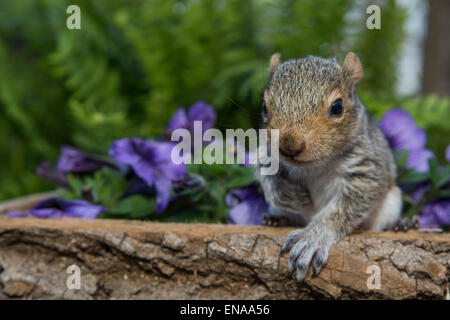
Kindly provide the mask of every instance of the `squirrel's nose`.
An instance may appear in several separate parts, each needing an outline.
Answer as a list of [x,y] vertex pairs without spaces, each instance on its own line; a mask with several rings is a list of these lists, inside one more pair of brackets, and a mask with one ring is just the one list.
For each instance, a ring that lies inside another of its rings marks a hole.
[[284,146],[280,146],[279,150],[281,154],[287,157],[291,157],[293,158],[301,154],[304,150],[306,146],[305,142],[303,141],[300,143],[292,143],[290,140],[289,142],[284,144]]

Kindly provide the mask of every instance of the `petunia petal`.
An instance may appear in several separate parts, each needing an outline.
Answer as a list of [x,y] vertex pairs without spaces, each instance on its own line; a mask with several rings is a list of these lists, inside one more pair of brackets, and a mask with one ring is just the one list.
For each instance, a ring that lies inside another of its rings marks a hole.
[[27,217],[28,215],[27,213],[16,211],[11,211],[6,214],[7,217]]
[[436,220],[439,224],[441,226],[449,226],[450,224],[450,199],[446,199],[437,202],[434,207],[434,211]]
[[61,218],[64,216],[64,212],[59,209],[55,208],[43,208],[39,209],[31,209],[29,212],[32,216],[40,218]]
[[131,166],[136,174],[146,182],[149,186],[153,185],[154,174],[153,174],[151,165],[152,155],[152,146],[150,141],[138,138],[125,138],[114,141],[109,151],[110,156],[119,162],[127,164]]
[[115,165],[109,161],[103,159],[99,156],[88,154],[77,149],[69,146],[63,146],[56,166],[57,170],[64,173],[88,173],[96,171],[104,166],[115,167]]
[[227,205],[231,207],[228,223],[246,225],[261,225],[263,214],[268,211],[268,205],[265,200],[263,195],[259,193],[255,186],[250,186],[250,187],[238,189],[232,189],[227,195],[225,200]]
[[167,126],[166,127],[166,131],[171,132],[177,129],[182,128],[186,128],[189,126],[189,122],[188,117],[186,113],[186,110],[182,107],[180,107],[171,118]]
[[160,213],[164,211],[167,207],[169,203],[170,199],[170,190],[171,184],[170,180],[162,179],[156,179],[155,183],[155,187],[157,191],[156,204],[155,208],[155,212]]
[[68,200],[56,198],[52,198],[39,201],[28,213],[16,212],[11,212],[6,216],[15,217],[26,217],[49,218],[62,218],[66,217],[77,218],[93,219],[97,217],[99,213],[107,211],[103,206],[101,206],[92,204],[82,200]]
[[244,201],[230,210],[229,215],[229,224],[248,225],[261,225],[263,216],[268,209],[267,205],[263,199],[253,199],[248,201]]
[[202,130],[203,132],[213,127],[216,121],[217,115],[213,107],[205,102],[203,101],[199,101],[194,104],[189,108],[188,113],[188,118],[192,125],[194,121],[202,121]]
[[131,165],[137,162],[141,161],[147,151],[146,140],[138,138],[125,138],[114,141],[112,145],[109,150],[109,155],[117,161],[123,163]]
[[420,223],[420,228],[424,229],[431,228],[439,228],[439,226],[435,219],[435,217],[431,215],[423,215],[419,217]]
[[409,152],[409,154],[407,163],[406,167],[409,168],[414,168],[416,171],[421,172],[427,172],[429,169],[428,159],[434,157],[434,153],[429,150],[425,149],[419,149],[417,150],[413,150]]
[[94,219],[102,212],[106,211],[105,207],[98,205],[94,205],[85,201],[81,200],[71,200],[57,199],[61,208],[62,208],[65,217],[80,218],[90,219]]
[[132,168],[135,174],[144,181],[149,187],[154,186],[157,193],[157,200],[156,211],[161,212],[165,210],[170,200],[170,193],[171,181],[176,180],[186,173],[186,168],[184,163],[176,164],[171,160],[171,154],[175,144],[168,142],[160,142],[150,141],[138,138],[129,138],[116,141],[110,149],[110,155],[119,162],[123,162],[129,164]]
[[444,227],[450,225],[450,199],[445,199],[441,200],[434,201],[430,203],[425,204],[422,209],[422,213],[420,217],[420,222],[421,228],[439,228]]
[[242,202],[255,195],[255,190],[251,187],[246,187],[248,188],[231,189],[228,193],[225,198],[225,202],[227,206],[232,207],[236,206]]
[[154,183],[155,178],[154,177],[154,169],[149,162],[148,162],[143,159],[141,160],[134,162],[136,163],[131,164],[131,166],[136,175],[142,179],[144,181],[145,181],[148,186],[152,186]]
[[413,150],[424,149],[426,142],[426,135],[424,131],[416,125],[413,119],[408,112],[398,108],[387,111],[378,124],[379,127],[386,137],[392,149],[397,150],[407,150],[411,152]]
[[60,171],[53,167],[52,166],[49,161],[44,161],[36,168],[35,172],[37,175],[41,177],[45,180],[51,183],[65,188],[69,188],[68,180],[67,175],[63,172]]
[[99,213],[106,211],[106,210],[103,206],[95,205],[85,201],[81,200],[68,200],[56,198],[49,198],[51,199],[46,199],[36,204],[34,208],[30,210],[30,214],[42,218],[56,218],[67,217],[78,218],[93,219],[97,217]]

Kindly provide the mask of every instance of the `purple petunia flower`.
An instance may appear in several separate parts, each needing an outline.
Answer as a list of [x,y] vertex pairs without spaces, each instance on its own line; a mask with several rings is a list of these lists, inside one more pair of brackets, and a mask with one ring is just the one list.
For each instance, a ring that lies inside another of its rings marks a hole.
[[136,175],[140,177],[149,186],[154,186],[157,194],[155,211],[159,213],[163,211],[167,208],[170,198],[170,192],[171,182],[181,177],[186,171],[185,163],[175,164],[171,158],[171,154],[174,144],[166,142],[156,142],[138,138],[126,138],[115,141],[109,150],[109,155],[117,161],[128,165],[132,168]]
[[171,132],[177,129],[182,128],[187,129],[192,135],[194,132],[194,121],[202,121],[202,134],[208,129],[212,128],[215,123],[217,115],[213,107],[205,102],[199,101],[194,104],[189,108],[187,113],[184,107],[179,108],[175,114],[172,117],[166,127],[166,131],[170,137]]
[[434,201],[425,205],[422,209],[422,213],[420,217],[420,224],[421,228],[439,228],[450,225],[450,199],[443,199],[441,200]]
[[238,189],[232,189],[227,195],[225,200],[227,205],[230,207],[228,223],[232,224],[247,225],[261,225],[263,216],[267,212],[269,207],[265,200],[263,195],[259,192],[255,186]]
[[108,166],[112,168],[117,168],[115,164],[102,157],[94,155],[89,154],[81,151],[75,148],[68,146],[63,146],[56,166],[57,170],[64,173],[90,173],[95,171],[105,166]]
[[45,180],[55,185],[60,186],[66,188],[70,187],[69,186],[68,180],[66,174],[62,172],[57,170],[51,165],[49,161],[44,161],[36,168],[35,173],[39,176],[43,178]]
[[55,167],[52,166],[49,161],[44,161],[36,168],[35,173],[47,181],[51,183],[65,188],[69,187],[67,176],[68,173],[84,174],[93,172],[105,166],[115,169],[121,169],[113,162],[101,156],[94,155],[83,152],[75,148],[67,146],[63,146],[61,149],[60,156]]
[[99,213],[106,211],[104,206],[94,205],[82,200],[67,200],[56,198],[50,198],[42,201],[35,205],[28,213],[16,212],[11,212],[6,215],[10,217],[26,217],[49,218],[74,218],[95,219]]
[[378,126],[388,140],[390,147],[394,150],[407,150],[409,155],[407,164],[407,168],[413,168],[421,172],[428,171],[428,159],[435,156],[430,150],[425,149],[426,139],[426,135],[424,131],[416,125],[413,119],[406,111],[397,108],[387,111],[384,116],[379,122]]
[[18,211],[11,211],[6,214],[7,217],[30,217],[32,216],[28,213],[26,213]]

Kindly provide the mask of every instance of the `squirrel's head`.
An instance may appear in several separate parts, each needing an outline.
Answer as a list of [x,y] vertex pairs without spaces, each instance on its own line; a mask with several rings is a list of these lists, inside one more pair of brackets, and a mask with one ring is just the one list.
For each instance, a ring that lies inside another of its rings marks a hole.
[[356,97],[356,86],[363,76],[363,70],[359,58],[349,51],[342,66],[337,63],[335,59],[324,59],[319,57],[311,56],[296,60],[291,60],[280,64],[280,54],[275,54],[271,57],[269,70],[270,74],[268,85],[264,93],[264,100],[262,108],[263,123],[270,133],[270,129],[279,129],[279,148],[282,159],[294,165],[304,165],[317,161],[323,161],[332,158],[335,153],[341,151],[348,143],[356,133],[358,117],[361,108]]

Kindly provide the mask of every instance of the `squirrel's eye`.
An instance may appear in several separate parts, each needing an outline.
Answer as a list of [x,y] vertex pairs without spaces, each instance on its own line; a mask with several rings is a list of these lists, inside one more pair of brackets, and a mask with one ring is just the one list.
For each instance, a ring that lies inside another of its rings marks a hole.
[[265,101],[263,101],[262,106],[262,115],[263,117],[267,117],[268,115],[268,111]]
[[329,112],[331,116],[338,116],[342,115],[343,111],[343,108],[342,99],[338,98],[340,99],[335,100],[331,106],[330,110]]

